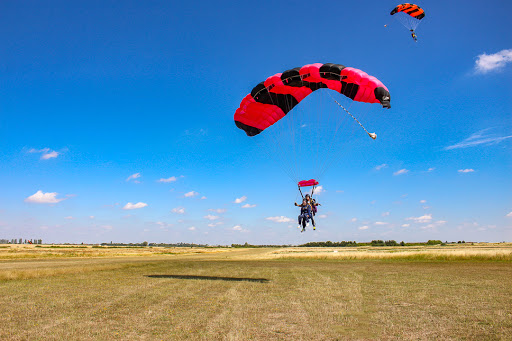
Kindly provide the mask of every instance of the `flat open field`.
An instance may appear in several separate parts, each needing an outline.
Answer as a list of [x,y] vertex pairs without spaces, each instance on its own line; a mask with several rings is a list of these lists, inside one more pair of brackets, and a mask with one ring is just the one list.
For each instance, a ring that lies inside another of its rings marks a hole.
[[512,340],[512,244],[477,244],[436,247],[231,249],[195,248],[121,248],[0,246],[0,340],[177,340],[181,339],[226,340],[373,340],[391,339],[440,340],[458,339],[468,340]]

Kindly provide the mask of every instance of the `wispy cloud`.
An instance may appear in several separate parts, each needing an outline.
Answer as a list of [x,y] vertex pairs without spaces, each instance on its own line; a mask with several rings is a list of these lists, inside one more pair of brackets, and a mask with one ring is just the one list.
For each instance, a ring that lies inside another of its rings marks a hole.
[[428,214],[418,217],[411,217],[405,219],[408,220],[412,221],[416,223],[430,223],[432,220],[432,214]]
[[398,175],[402,175],[405,174],[409,172],[409,170],[405,169],[401,169],[397,171],[392,174],[396,176]]
[[34,194],[26,198],[24,201],[28,203],[49,204],[55,204],[60,202],[64,200],[66,200],[66,198],[57,198],[58,193],[56,192],[47,192],[45,193],[40,190]]
[[126,182],[128,182],[132,180],[134,180],[135,183],[139,183],[139,181],[135,179],[137,179],[141,177],[141,174],[139,173],[135,173],[131,175],[126,179]]
[[60,153],[49,148],[45,148],[38,150],[33,148],[28,151],[30,153],[40,153],[42,154],[40,158],[42,160],[46,160],[54,158],[57,158],[58,155],[60,155]]
[[325,192],[324,188],[322,187],[324,186],[319,186],[315,187],[313,194],[317,195],[321,195],[320,194]]
[[193,231],[197,230],[196,229],[196,227],[194,226],[192,226],[188,228],[188,230]]
[[379,165],[375,167],[375,170],[379,171],[380,170],[384,168],[387,168],[388,165],[384,163],[384,164]]
[[507,217],[512,217],[512,211],[505,216]]
[[209,215],[204,216],[203,218],[204,218],[211,221],[216,220],[220,218],[220,216],[218,216],[207,214]]
[[244,208],[252,208],[256,207],[256,204],[252,204],[252,205],[248,203],[246,204],[245,204],[241,207]]
[[193,197],[199,195],[199,193],[194,191],[191,191],[186,193],[185,192],[184,197]]
[[476,171],[473,169],[459,169],[458,172],[461,173],[470,173]]
[[226,209],[218,208],[220,209],[208,209],[208,211],[219,213],[219,214],[227,212],[226,211]]
[[217,221],[215,222],[210,223],[206,226],[213,227],[224,224],[224,223],[220,221]]
[[381,225],[380,226],[384,225],[388,225],[390,223],[378,221],[373,224],[377,225]]
[[478,55],[475,64],[475,72],[477,73],[484,74],[493,71],[499,71],[503,69],[507,63],[512,63],[512,49],[505,49],[495,53],[489,55],[485,53]]
[[178,214],[185,214],[186,210],[184,207],[176,207],[172,209],[171,212]]
[[361,226],[357,229],[361,230],[365,230],[369,228],[369,226],[365,225],[366,226]]
[[123,208],[124,210],[128,210],[139,209],[148,206],[147,204],[142,202],[137,202],[139,203],[134,204],[130,202],[128,202]]
[[248,198],[245,196],[241,196],[243,197],[237,198],[235,199],[234,203],[238,204],[243,202]]
[[277,216],[273,217],[267,217],[266,220],[267,220],[279,223],[285,223],[293,221],[291,220],[293,219],[283,216]]
[[460,142],[453,145],[448,146],[443,149],[446,150],[450,150],[455,149],[472,147],[480,145],[491,145],[499,143],[507,139],[512,138],[512,135],[504,136],[495,136],[491,134],[488,134],[489,128],[477,132]]
[[164,183],[168,183],[177,181],[177,178],[174,176],[172,176],[168,178],[162,178],[156,181],[159,182]]
[[389,216],[390,214],[389,210],[388,212],[384,212],[380,215],[383,217]]

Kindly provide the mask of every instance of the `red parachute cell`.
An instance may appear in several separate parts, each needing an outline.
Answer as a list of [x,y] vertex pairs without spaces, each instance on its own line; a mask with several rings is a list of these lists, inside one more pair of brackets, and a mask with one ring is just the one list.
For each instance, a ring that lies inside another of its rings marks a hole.
[[298,182],[298,186],[301,187],[315,186],[319,184],[319,182],[318,181],[314,179],[309,179],[311,180],[303,180]]

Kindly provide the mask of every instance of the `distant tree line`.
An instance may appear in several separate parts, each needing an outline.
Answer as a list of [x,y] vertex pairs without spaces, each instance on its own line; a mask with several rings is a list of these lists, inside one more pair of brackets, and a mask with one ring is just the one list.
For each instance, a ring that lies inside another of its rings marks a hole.
[[101,243],[100,246],[117,247],[171,247],[211,247],[207,244],[184,243],[183,242],[177,243],[149,243],[146,241],[139,243],[112,243],[114,242],[107,243]]
[[0,239],[0,244],[42,244],[42,239],[24,239],[20,238],[18,239],[10,239],[12,240],[4,239]]

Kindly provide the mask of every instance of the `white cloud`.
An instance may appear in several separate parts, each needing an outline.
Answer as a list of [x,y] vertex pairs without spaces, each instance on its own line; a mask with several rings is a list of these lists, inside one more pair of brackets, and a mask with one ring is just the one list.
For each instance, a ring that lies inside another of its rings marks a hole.
[[42,160],[47,160],[53,158],[58,158],[56,157],[60,154],[59,153],[55,151],[51,151],[51,152],[44,153],[41,157]]
[[459,169],[458,172],[461,173],[470,173],[476,171],[473,169]]
[[205,196],[203,196],[199,199],[201,200],[205,200],[208,198]]
[[193,231],[197,230],[196,229],[196,227],[194,226],[192,226],[188,228],[188,230]]
[[232,229],[233,230],[237,231],[241,231],[243,230],[241,226],[239,225],[235,225],[237,226],[233,226]]
[[49,204],[55,204],[64,200],[67,200],[64,198],[57,198],[55,197],[59,194],[55,192],[49,192],[45,193],[40,190],[34,194],[26,198],[24,201],[28,203]]
[[[140,173],[135,173],[131,175],[126,179],[127,182],[131,180],[134,180],[141,177]],[[137,183],[139,182],[137,181],[133,181]]]
[[430,167],[432,168],[428,168],[427,172],[431,172],[435,170],[437,168],[433,167]]
[[434,229],[439,226],[443,225],[447,222],[445,221],[437,221],[433,223],[430,223],[430,224],[420,227],[423,229]]
[[486,133],[491,129],[489,128],[478,131],[459,143],[445,147],[444,150],[449,150],[463,148],[472,147],[480,145],[491,145],[499,143],[507,139],[512,138],[512,135],[504,136],[496,136]]
[[425,214],[425,215],[418,217],[410,217],[405,219],[408,220],[412,221],[416,223],[427,223],[431,222],[432,218],[432,214]]
[[235,199],[234,203],[238,204],[243,202],[248,198],[245,196],[241,196],[243,197],[237,198]]
[[90,219],[94,219],[95,217],[96,216],[91,216],[93,215],[89,216]]
[[378,221],[373,224],[377,225],[387,225],[390,223]]
[[218,222],[213,222],[208,224],[207,226],[212,227],[214,227],[219,225],[223,225],[224,223],[220,221],[216,221]]
[[512,211],[505,216],[507,217],[512,217]]
[[279,223],[286,223],[291,221],[293,220],[289,218],[284,216],[277,216],[273,217],[267,217],[266,220],[268,220]]
[[390,212],[384,212],[380,215],[383,217],[389,216],[390,214]]
[[256,207],[256,204],[253,204],[253,205],[246,203],[248,204],[245,204],[241,207],[244,208],[251,208]]
[[226,212],[226,209],[222,209],[221,208],[217,209],[208,209],[208,211],[215,212],[220,214]]
[[393,175],[396,175],[394,176],[405,174],[409,172],[410,171],[406,169],[403,169],[399,170],[393,173]]
[[199,193],[194,191],[191,191],[186,193],[183,195],[186,197],[193,197],[199,195]]
[[362,226],[357,229],[361,230],[365,230],[369,228],[369,226],[365,225],[366,226]]
[[72,216],[68,216],[63,219],[66,219],[71,220],[75,218]]
[[504,68],[506,64],[512,62],[512,48],[507,50],[503,50],[498,52],[494,54],[489,55],[485,53],[478,55],[475,64],[475,72],[483,74],[493,71],[498,71]]
[[60,153],[53,150],[48,149],[50,148],[45,148],[38,150],[33,148],[28,151],[30,153],[42,153],[41,157],[39,158],[42,160],[47,160],[52,158],[56,158]]
[[326,217],[327,219],[327,215],[323,214],[321,215],[316,216],[319,218],[325,219]]
[[325,192],[325,189],[324,191],[323,186],[319,186],[315,187],[313,194],[317,195],[321,195],[320,194]]
[[403,224],[400,226],[404,227],[408,227],[411,225],[409,224]]
[[176,207],[172,209],[171,212],[179,214],[185,214],[186,210],[184,207]]
[[146,203],[140,202],[139,202],[135,204],[130,203],[132,202],[128,202],[123,208],[124,210],[128,210],[139,209],[148,206]]
[[217,216],[211,215],[210,214],[203,217],[203,218],[207,219],[211,221],[219,219],[221,217]]
[[356,222],[357,221],[357,217],[356,219],[355,217],[351,219],[351,222]]
[[162,178],[157,181],[157,182],[168,183],[177,181],[177,178],[174,176],[172,176],[168,178]]
[[384,164],[379,165],[375,167],[375,170],[379,171],[380,170],[384,168],[387,168],[388,165],[384,163]]
[[424,200],[420,200],[420,203],[424,204],[424,203],[428,202],[427,201],[423,199]]

